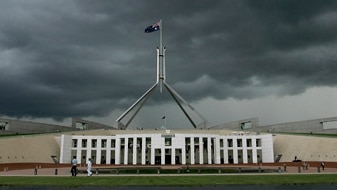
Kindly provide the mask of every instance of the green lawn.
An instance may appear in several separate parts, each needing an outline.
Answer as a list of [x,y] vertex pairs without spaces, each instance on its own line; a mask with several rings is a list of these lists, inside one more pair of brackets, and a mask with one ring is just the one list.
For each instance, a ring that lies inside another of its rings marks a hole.
[[36,176],[24,177],[4,176],[0,177],[0,186],[24,186],[28,185],[35,186],[33,185],[46,186],[48,185],[53,186],[65,186],[69,187],[88,186],[117,186],[130,185],[128,186],[136,185],[140,186],[153,185],[158,186],[162,185],[171,186],[201,186],[208,185],[231,184],[306,184],[333,183],[337,183],[337,174],[313,174],[305,175],[307,174],[295,175],[280,175],[276,174],[274,175],[209,175],[203,176],[199,175],[187,176],[95,176],[91,177],[79,176],[75,178],[55,176],[45,177]]

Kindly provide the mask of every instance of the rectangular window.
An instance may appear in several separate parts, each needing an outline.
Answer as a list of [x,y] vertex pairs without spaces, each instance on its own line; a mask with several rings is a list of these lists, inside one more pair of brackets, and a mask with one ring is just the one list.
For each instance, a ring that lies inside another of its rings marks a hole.
[[233,139],[227,139],[228,148],[229,147],[233,147]]
[[120,144],[122,150],[123,149],[125,148],[125,138],[122,138],[120,139],[121,145]]
[[151,147],[151,138],[147,137],[145,141],[146,143],[146,149],[150,149]]
[[207,138],[203,138],[203,146],[204,150],[207,150],[208,142],[207,143]]
[[115,148],[116,144],[116,140],[115,139],[111,139],[111,148]]
[[87,147],[87,139],[83,139],[82,142],[82,147],[85,148]]
[[166,137],[165,140],[165,146],[172,146],[172,138],[170,137]]
[[256,139],[256,147],[261,147],[262,146],[261,143],[261,139]]
[[73,139],[72,142],[72,147],[75,148],[77,147],[77,144],[78,140],[77,139]]
[[199,138],[194,138],[194,145],[199,145]]
[[128,138],[128,148],[132,148],[133,146],[133,138]]
[[191,139],[192,138],[186,137],[185,139],[186,153],[189,153],[191,145],[190,143]]
[[247,147],[252,147],[252,139],[246,139]]
[[242,139],[237,139],[237,147],[242,147]]
[[101,142],[101,148],[106,148],[107,142],[107,140],[106,139],[102,139]]
[[142,139],[143,138],[137,138],[137,149],[140,149],[141,151],[142,146],[142,142],[143,144]]
[[96,148],[97,146],[97,139],[92,139],[92,148]]

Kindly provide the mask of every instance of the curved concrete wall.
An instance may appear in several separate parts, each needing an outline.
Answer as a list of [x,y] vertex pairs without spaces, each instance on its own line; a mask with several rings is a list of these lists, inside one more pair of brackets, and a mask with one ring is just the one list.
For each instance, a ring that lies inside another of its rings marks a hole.
[[54,163],[52,156],[58,157],[60,153],[60,144],[59,137],[51,135],[36,135],[34,136],[20,136],[12,137],[0,138],[0,163],[18,163],[29,162],[50,163]]
[[280,162],[290,162],[294,160],[295,156],[299,159],[303,161],[318,161],[337,162],[337,138],[333,138],[312,136],[288,135],[280,135],[278,134],[273,136],[274,148],[274,155],[275,159],[278,155],[282,155]]

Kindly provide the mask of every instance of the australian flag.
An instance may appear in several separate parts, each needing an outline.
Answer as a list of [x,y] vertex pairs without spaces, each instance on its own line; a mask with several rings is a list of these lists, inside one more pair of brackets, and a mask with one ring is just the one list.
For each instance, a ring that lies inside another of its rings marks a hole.
[[150,33],[155,31],[160,30],[160,21],[156,23],[150,26],[149,26],[145,29],[145,33]]

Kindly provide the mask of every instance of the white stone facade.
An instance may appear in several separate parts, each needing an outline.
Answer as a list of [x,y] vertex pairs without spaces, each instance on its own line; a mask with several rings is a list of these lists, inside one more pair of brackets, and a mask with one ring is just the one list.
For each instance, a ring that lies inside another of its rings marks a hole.
[[223,134],[219,129],[219,132],[206,130],[193,133],[193,129],[189,133],[176,131],[172,132],[168,130],[161,132],[148,133],[148,131],[132,133],[133,131],[118,133],[118,131],[111,135],[107,136],[79,135],[62,135],[61,140],[60,163],[70,163],[73,156],[77,157],[79,164],[86,163],[87,158],[91,158],[94,164],[136,165],[165,165],[188,164],[192,165],[197,164],[226,164],[231,163],[235,164],[244,163],[269,163],[274,162],[273,142],[271,134],[245,134],[241,133]]

